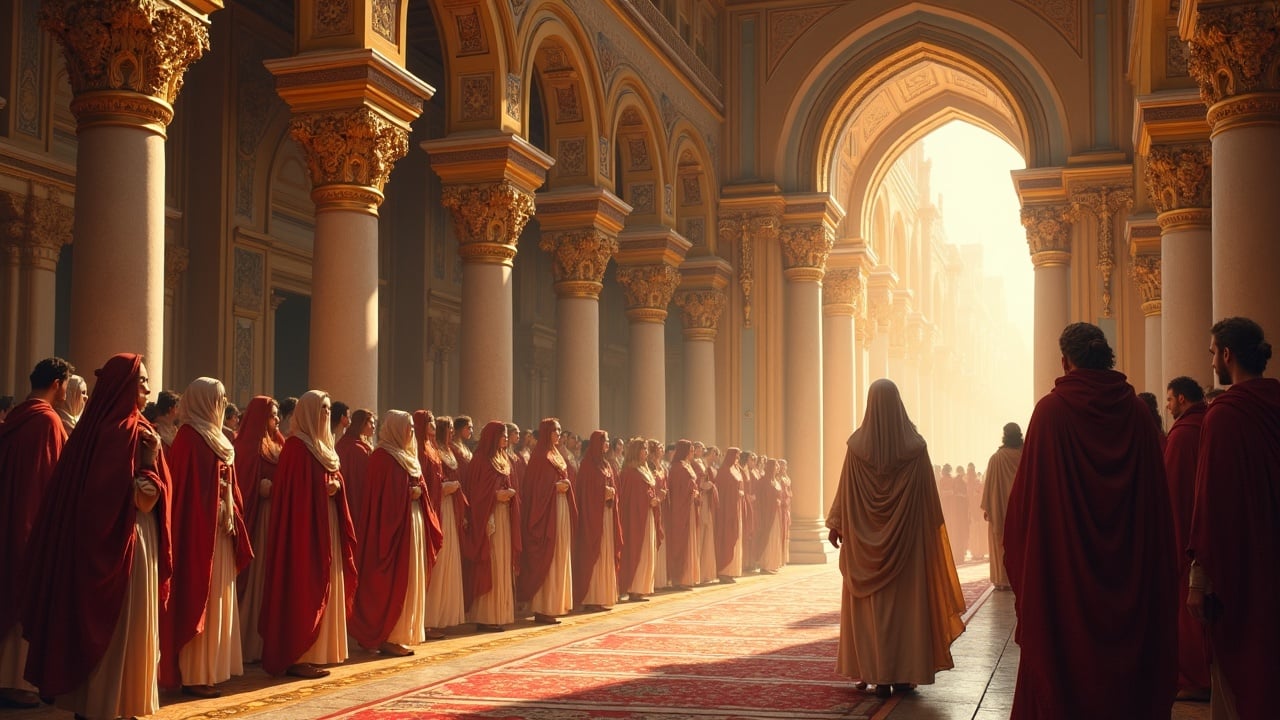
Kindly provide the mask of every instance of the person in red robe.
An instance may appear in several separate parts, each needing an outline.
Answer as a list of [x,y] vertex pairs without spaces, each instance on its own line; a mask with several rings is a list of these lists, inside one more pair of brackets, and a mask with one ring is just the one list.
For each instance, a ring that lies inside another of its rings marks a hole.
[[790,538],[792,523],[792,501],[794,496],[792,482],[788,472],[788,464],[786,459],[778,459],[778,472],[781,488],[780,502],[783,522],[782,535],[784,547],[784,564],[790,562]]
[[0,589],[0,657],[0,707],[33,708],[40,704],[33,685],[23,680],[27,651],[20,623],[21,606],[27,594],[25,580],[20,571],[27,554],[27,542],[67,437],[67,431],[56,406],[63,402],[74,368],[62,358],[52,357],[38,362],[30,375],[31,390],[26,399],[11,410],[0,427]]
[[1175,421],[1165,438],[1164,457],[1166,475],[1173,512],[1179,575],[1178,586],[1178,700],[1209,700],[1210,674],[1206,629],[1200,620],[1192,616],[1186,605],[1190,576],[1191,561],[1184,551],[1188,544],[1195,493],[1195,479],[1202,425],[1207,408],[1202,387],[1192,378],[1184,376],[1169,381],[1166,393],[1166,407]]
[[692,445],[690,441],[682,439],[676,443],[673,456],[667,475],[668,506],[670,511],[666,526],[667,568],[672,585],[679,590],[690,590],[698,582],[696,569],[697,555],[696,541],[698,530],[697,508],[700,496],[697,477],[691,458]]
[[234,448],[220,427],[227,398],[221,381],[201,376],[189,384],[179,408],[179,427],[166,456],[173,480],[172,513],[174,568],[171,596],[161,615],[159,685],[164,688],[182,687],[183,693],[208,699],[220,695],[213,686],[243,672],[242,647],[235,578],[253,557],[234,466]]
[[266,574],[259,628],[264,643],[262,665],[268,674],[313,678],[328,676],[329,671],[318,666],[346,660],[347,619],[351,612],[358,581],[355,559],[356,537],[347,501],[338,455],[334,449],[329,421],[330,397],[322,391],[312,390],[300,397],[293,418],[291,433],[282,451],[273,485],[269,537],[264,567]]
[[234,442],[236,478],[243,504],[244,521],[249,530],[254,557],[237,580],[237,590],[240,600],[240,615],[244,662],[251,663],[261,661],[262,639],[258,630],[265,573],[264,565],[267,546],[271,488],[285,439],[279,429],[279,406],[276,400],[268,396],[255,396],[246,407]]
[[662,499],[654,476],[648,464],[648,446],[643,438],[634,438],[626,444],[619,493],[619,502],[622,524],[623,549],[619,573],[619,590],[626,593],[631,602],[643,602],[655,589],[655,575],[658,551],[663,541],[659,507]]
[[[573,555],[574,605],[583,605],[586,610],[599,612],[611,607],[617,599],[616,584],[618,563],[623,545],[621,523],[617,508],[615,473],[605,457],[608,445],[608,434],[601,429],[592,433],[575,482],[577,496],[579,524],[576,529]],[[605,532],[613,535],[612,552],[607,560],[607,572],[612,574],[613,598],[593,598],[601,602],[584,603],[595,580],[594,574],[601,565],[601,549],[605,544]],[[606,518],[611,520],[606,527]]]
[[522,549],[521,528],[521,498],[512,485],[510,467],[501,454],[506,437],[505,427],[498,421],[490,421],[482,430],[476,453],[463,483],[469,502],[463,549],[468,561],[464,566],[465,601],[469,617],[474,617],[479,630],[501,632],[505,624],[514,622],[515,594],[512,577],[520,573]]
[[158,710],[157,655],[150,645],[159,632],[159,610],[168,599],[172,565],[169,518],[172,483],[157,431],[140,415],[151,390],[141,355],[117,354],[100,369],[90,399],[53,472],[45,499],[30,536],[28,560],[24,573],[27,593],[22,618],[24,636],[30,646],[25,675],[43,697],[54,696],[59,707],[87,717],[123,717],[151,714]]
[[782,488],[778,473],[778,462],[771,458],[766,460],[763,473],[757,484],[756,498],[757,538],[757,558],[761,572],[765,574],[775,574],[781,567],[784,561],[786,539],[783,533],[782,502]]
[[406,645],[425,641],[424,609],[426,597],[427,573],[442,545],[443,537],[437,516],[430,504],[417,447],[412,417],[403,411],[391,410],[384,416],[379,431],[378,445],[370,456],[363,516],[357,519],[356,536],[365,539],[358,547],[358,571],[360,580],[349,622],[351,634],[364,647],[390,656],[399,657],[414,654]]
[[362,516],[369,460],[374,448],[375,418],[371,411],[364,409],[357,409],[351,413],[351,422],[342,436],[336,440],[335,449],[340,462],[340,471],[342,475],[347,501],[353,520]]
[[577,502],[567,463],[559,450],[562,431],[558,420],[549,417],[540,423],[537,443],[531,457],[524,481],[519,488],[522,519],[521,540],[523,548],[521,570],[518,580],[517,600],[531,603],[536,622],[543,624],[559,624],[555,616],[568,612],[572,605],[571,553],[573,528],[577,526]]
[[412,417],[424,482],[427,488],[428,500],[441,526],[441,544],[436,563],[432,565],[428,586],[425,636],[426,640],[438,640],[446,637],[439,629],[465,623],[465,602],[462,575],[462,540],[465,536],[464,530],[467,499],[457,478],[446,475],[446,467],[435,439],[437,421],[430,410],[416,410]]
[[1011,718],[1123,718],[1135,720],[1168,720],[1176,689],[1176,569],[1173,520],[1157,428],[1124,375],[1113,370],[1115,356],[1100,328],[1085,322],[1067,326],[1059,340],[1065,374],[1036,406],[1029,425],[1005,520],[1005,562],[1015,598],[1021,656]]
[[738,464],[740,448],[730,447],[725,452],[724,458],[715,479],[718,497],[715,520],[717,577],[723,583],[734,583],[734,578],[742,575],[743,555],[742,537],[745,496],[743,473]]
[[1253,720],[1276,716],[1272,684],[1280,673],[1280,618],[1275,609],[1280,591],[1280,463],[1280,380],[1261,377],[1273,352],[1259,325],[1251,320],[1234,316],[1214,324],[1211,333],[1212,363],[1219,383],[1231,387],[1209,405],[1202,423],[1196,478],[1196,493],[1187,553],[1193,562],[1186,605],[1194,616],[1207,620],[1213,658],[1211,675],[1213,715]]

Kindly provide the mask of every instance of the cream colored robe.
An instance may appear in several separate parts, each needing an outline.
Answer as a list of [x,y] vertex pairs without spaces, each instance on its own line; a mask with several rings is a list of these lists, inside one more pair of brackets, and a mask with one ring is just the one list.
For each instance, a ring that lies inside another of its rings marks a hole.
[[443,544],[431,573],[426,596],[426,628],[446,628],[466,622],[463,586],[460,541],[457,530],[454,494],[442,497],[440,521],[444,536]]
[[555,499],[556,507],[556,527],[555,546],[552,562],[542,585],[531,599],[530,606],[534,613],[553,617],[568,614],[573,606],[572,571],[570,557],[570,547],[572,543],[572,525],[566,492],[558,492]]
[[990,459],[984,478],[985,483],[981,509],[989,517],[988,534],[990,550],[989,562],[991,583],[1000,589],[1009,589],[1010,585],[1004,562],[1003,534],[1008,502],[1023,449],[1001,447]]
[[490,517],[488,533],[490,548],[491,591],[473,599],[471,621],[481,624],[504,625],[515,622],[515,605],[512,566],[512,535],[509,502],[497,501]]

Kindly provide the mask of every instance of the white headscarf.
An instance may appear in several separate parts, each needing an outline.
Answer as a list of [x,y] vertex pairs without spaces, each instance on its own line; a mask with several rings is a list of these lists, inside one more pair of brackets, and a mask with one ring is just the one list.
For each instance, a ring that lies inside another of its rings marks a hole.
[[876,472],[888,471],[915,457],[926,448],[926,443],[910,419],[902,402],[898,388],[890,379],[879,379],[872,383],[868,392],[867,405],[862,424],[848,439],[849,451],[865,462]]
[[311,390],[301,396],[291,417],[291,436],[300,439],[308,448],[317,461],[329,472],[337,472],[340,468],[340,459],[335,450],[333,436],[328,417],[324,416],[324,403],[330,396],[322,390]]
[[199,377],[190,384],[179,403],[178,412],[178,426],[189,425],[201,435],[212,450],[226,463],[234,463],[234,448],[222,429],[222,421],[227,401],[223,384],[215,378]]
[[74,428],[85,407],[87,400],[87,385],[83,377],[76,375],[71,375],[65,384],[66,390],[65,399],[57,405],[56,410],[63,422],[65,429],[69,432]]
[[422,476],[422,470],[418,459],[417,444],[414,432],[412,416],[406,412],[398,410],[390,410],[383,417],[378,429],[378,440],[377,449],[381,449],[392,455],[406,472],[412,477],[417,478]]

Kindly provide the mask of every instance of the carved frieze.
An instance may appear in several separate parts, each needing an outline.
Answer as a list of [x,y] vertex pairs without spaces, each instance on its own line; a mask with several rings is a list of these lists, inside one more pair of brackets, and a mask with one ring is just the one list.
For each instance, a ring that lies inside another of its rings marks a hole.
[[717,332],[719,320],[727,305],[727,296],[719,289],[681,291],[675,298],[676,305],[681,309],[684,328],[684,336],[689,339],[707,339],[714,340]]
[[[1223,101],[1258,92],[1280,90],[1280,78],[1276,75],[1280,62],[1280,7],[1274,2],[1257,2],[1245,4],[1201,5],[1197,11],[1198,15],[1194,33],[1190,41],[1190,55],[1188,66],[1191,76],[1199,82],[1202,100],[1211,108],[1209,120],[1212,126],[1215,122],[1213,106]],[[1273,102],[1270,109],[1274,111],[1277,104]]]
[[63,48],[70,83],[76,96],[93,91],[129,91],[156,98],[171,105],[179,94],[186,69],[210,48],[207,25],[190,14],[159,0],[45,0],[41,5],[40,24],[53,35]]
[[507,181],[494,183],[446,185],[442,191],[442,205],[450,211],[459,243],[459,254],[464,261],[487,263],[511,264],[516,254],[516,242],[534,211],[534,197]]
[[641,321],[658,322],[665,320],[668,306],[681,280],[680,272],[674,267],[665,263],[639,265],[619,266],[616,271],[616,277],[624,292],[628,315],[632,319]]
[[598,298],[609,261],[619,250],[618,241],[595,229],[585,229],[543,234],[539,244],[540,249],[551,254],[553,261],[553,275],[557,294],[563,297],[575,297]]
[[1039,266],[1069,263],[1072,241],[1072,225],[1075,219],[1075,209],[1069,204],[1025,205],[1021,210],[1021,221],[1027,233],[1028,244],[1033,264]]
[[834,234],[828,226],[819,223],[796,226],[784,226],[781,231],[781,239],[784,271],[790,278],[820,280],[825,270],[828,256],[834,244]]
[[365,106],[351,109],[301,114],[294,117],[289,131],[305,152],[313,184],[317,188],[327,185],[346,185],[368,187],[381,192],[396,162],[408,153],[408,132]]
[[1112,317],[1112,277],[1115,265],[1114,230],[1114,217],[1132,207],[1132,189],[1127,187],[1107,186],[1098,186],[1074,190],[1071,195],[1072,204],[1077,208],[1086,208],[1098,219],[1097,258],[1097,267],[1102,277],[1103,317]]
[[1155,209],[1159,213],[1188,208],[1207,208],[1211,206],[1211,145],[1207,142],[1199,143],[1164,145],[1153,145],[1148,154],[1145,173],[1145,182]]

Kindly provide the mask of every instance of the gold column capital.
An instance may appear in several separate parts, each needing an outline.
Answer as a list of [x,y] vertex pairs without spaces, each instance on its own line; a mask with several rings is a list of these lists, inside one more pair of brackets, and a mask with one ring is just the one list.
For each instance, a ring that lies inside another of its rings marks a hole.
[[535,206],[533,195],[510,182],[505,180],[491,183],[446,185],[442,190],[442,205],[451,212],[459,245],[459,254],[464,262],[513,266],[518,238],[534,212]]
[[554,289],[559,297],[598,299],[608,263],[619,250],[618,240],[595,228],[544,232],[539,243],[540,249],[552,255],[553,265]]
[[1046,204],[1024,205],[1021,210],[1021,221],[1027,233],[1027,239],[1033,265],[1038,268],[1059,265],[1065,265],[1070,263],[1072,239],[1072,225],[1076,217],[1076,211],[1071,203],[1050,203]]
[[784,226],[780,235],[783,257],[784,276],[790,281],[821,281],[825,273],[828,256],[834,245],[834,234],[829,226],[822,223]]
[[383,198],[382,191],[396,162],[408,153],[408,131],[369,107],[356,107],[296,114],[291,122],[290,135],[305,151],[313,187],[312,196],[320,210],[333,209],[356,210],[375,214]]
[[714,289],[680,291],[675,298],[676,305],[682,309],[683,335],[686,340],[714,340],[717,334],[719,320],[728,303],[727,296],[723,291]]
[[823,279],[823,294],[822,299],[824,312],[829,315],[844,315],[855,316],[861,312],[864,302],[862,298],[863,284],[861,271],[857,268],[835,268],[827,271]]
[[1153,253],[1141,253],[1133,255],[1131,274],[1139,290],[1142,301],[1141,306],[1144,316],[1159,316],[1161,312],[1161,255]]
[[1280,122],[1280,83],[1275,70],[1280,61],[1280,5],[1273,1],[1219,4],[1198,3],[1195,26],[1190,38],[1189,73],[1199,82],[1201,98],[1208,107],[1207,119],[1214,134],[1234,126]]
[[616,277],[624,292],[628,317],[634,322],[646,322],[663,323],[667,316],[667,308],[682,279],[677,268],[667,263],[648,264],[619,266],[616,271]]
[[1212,153],[1210,143],[1206,142],[1191,143],[1153,144],[1147,156],[1144,180],[1156,212],[1162,214],[1181,209],[1211,207],[1211,171]]
[[172,105],[181,89],[186,70],[210,48],[206,12],[221,4],[202,5],[197,10],[163,0],[45,0],[41,3],[40,23],[61,45],[73,94],[71,109],[82,127],[104,124],[141,126],[162,134],[173,116]]
[[15,258],[26,264],[51,272],[55,271],[63,245],[71,243],[73,237],[74,209],[63,201],[63,193],[58,188],[31,182],[28,193],[0,192],[0,222],[4,228],[3,235],[9,238]]

